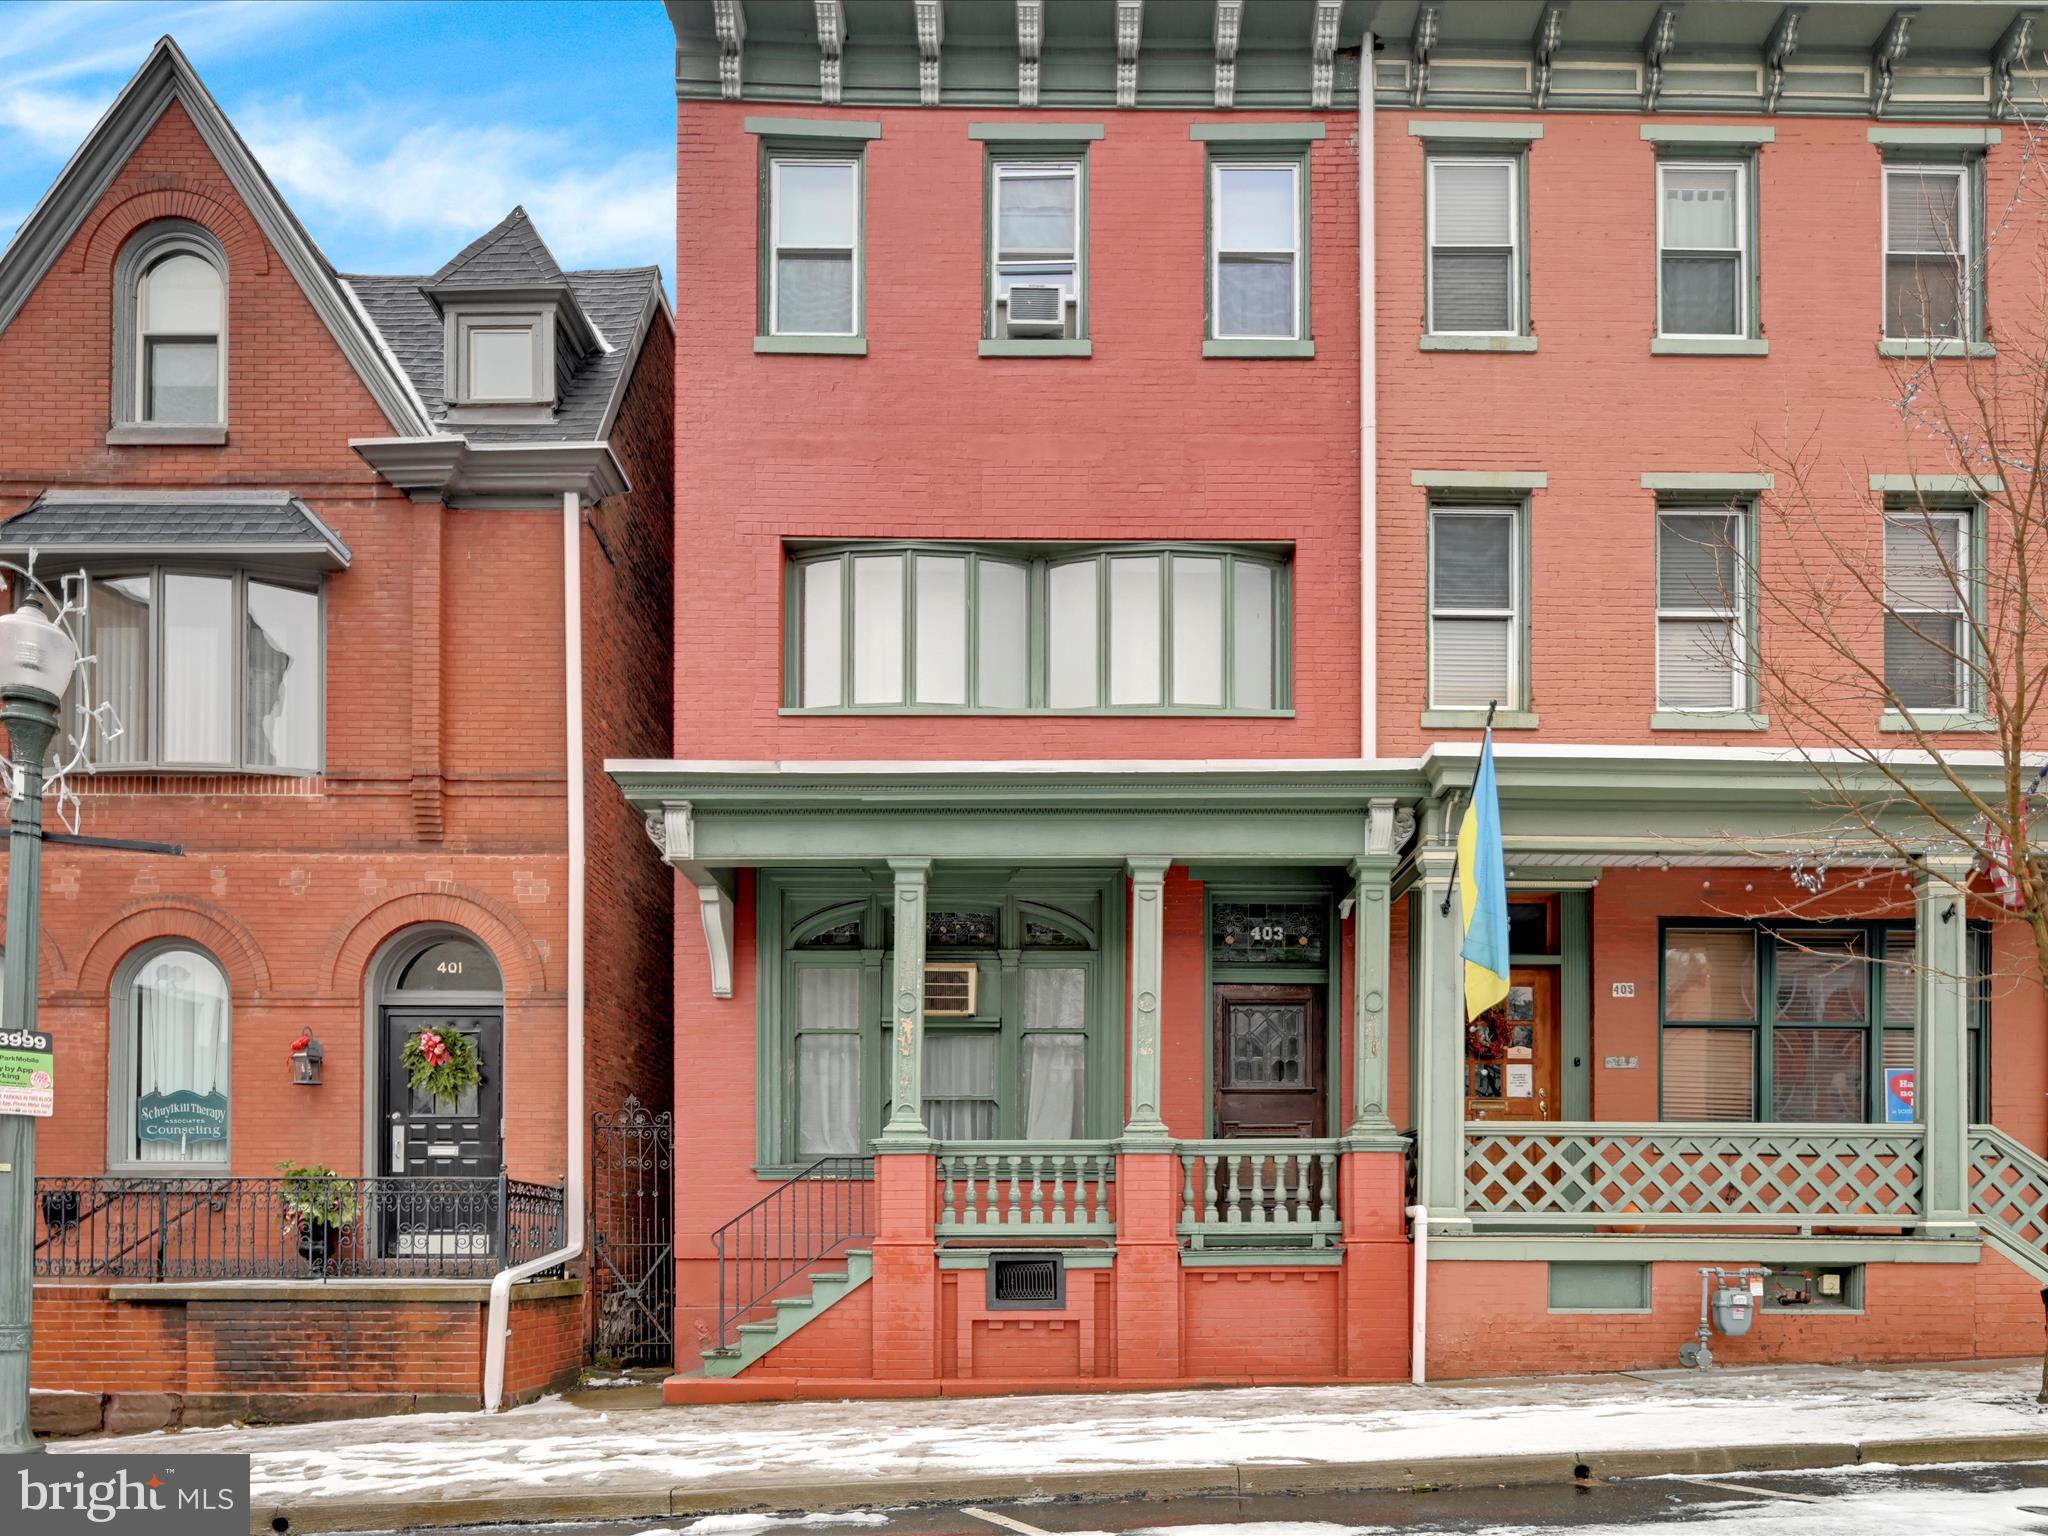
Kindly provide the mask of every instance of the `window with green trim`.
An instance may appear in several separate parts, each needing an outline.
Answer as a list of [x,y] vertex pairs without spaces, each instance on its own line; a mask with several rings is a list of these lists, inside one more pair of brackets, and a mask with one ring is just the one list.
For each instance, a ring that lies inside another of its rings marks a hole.
[[1527,335],[1529,330],[1524,277],[1523,199],[1524,152],[1501,149],[1475,153],[1430,153],[1426,165],[1427,240],[1426,305],[1428,332],[1439,335]]
[[853,337],[861,332],[861,248],[863,161],[859,152],[773,149],[767,153],[766,180],[764,305],[767,335]]
[[1226,151],[1211,147],[1209,161],[1208,337],[1215,341],[1305,341],[1310,336],[1307,250],[1309,223],[1308,150],[1271,150],[1255,147]]
[[1090,548],[993,545],[872,545],[798,552],[790,559],[788,705],[795,709],[852,712],[911,710],[1014,712],[1277,712],[1289,703],[1289,564],[1286,552],[1228,547],[1125,545]]
[[1983,337],[1980,253],[1982,245],[1982,155],[1942,160],[1888,156],[1883,178],[1884,265],[1884,336],[1891,340],[1966,341]]
[[1753,613],[1749,550],[1753,512],[1749,506],[1660,504],[1657,518],[1656,579],[1657,708],[1669,711],[1724,711],[1750,708],[1753,694],[1751,656]]
[[[1919,976],[1913,965],[1914,935],[1910,925],[1882,924],[1771,927],[1741,924],[1695,925],[1673,923],[1664,930],[1660,992],[1662,1022],[1661,1097],[1663,1119],[1678,1121],[1861,1123],[1886,1120],[1887,1071],[1914,1065]],[[1981,1112],[1984,1051],[1988,1037],[1988,934],[1973,930],[1970,953],[1973,976],[1969,1019],[1972,1116]]]
[[1048,153],[1040,146],[1030,153],[991,148],[988,159],[989,281],[985,337],[994,340],[1076,340],[1086,337],[1086,215],[1087,158],[1085,153]]
[[1975,549],[1981,513],[1975,504],[1940,505],[1909,498],[1888,502],[1884,528],[1884,676],[1890,704],[1910,710],[1958,711],[1974,708],[1978,692],[1976,654],[1970,617],[1976,603]]
[[1527,618],[1522,573],[1521,506],[1440,504],[1431,507],[1430,542],[1429,708],[1483,708],[1495,703],[1505,710],[1523,709],[1521,681],[1524,674]]
[[1757,334],[1754,311],[1755,257],[1752,248],[1754,161],[1668,152],[1658,157],[1658,335],[1668,338],[1705,339],[1747,338]]
[[[1114,961],[1123,932],[1114,876],[1064,882],[1034,881],[933,892],[927,916],[926,949],[930,963],[977,969],[973,1013],[926,1016],[923,1119],[934,1139],[1062,1141],[1113,1133],[1119,1071],[1111,1012],[1118,996]],[[764,1163],[783,1165],[864,1152],[888,1116],[890,1022],[881,985],[894,939],[892,907],[878,877],[868,891],[767,878],[761,891],[761,919],[781,940],[765,946],[762,1028],[761,1152]]]

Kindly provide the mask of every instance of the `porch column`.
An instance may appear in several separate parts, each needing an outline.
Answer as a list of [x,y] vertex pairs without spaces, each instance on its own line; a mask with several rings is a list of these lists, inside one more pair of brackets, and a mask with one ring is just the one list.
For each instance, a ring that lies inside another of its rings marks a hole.
[[1181,1374],[1182,1283],[1179,1232],[1180,1164],[1160,1110],[1161,1003],[1164,954],[1164,878],[1171,861],[1163,857],[1134,857],[1127,862],[1131,885],[1131,974],[1129,996],[1129,1111],[1116,1165],[1117,1259],[1115,1298],[1118,1375],[1135,1378],[1172,1379]]
[[922,1118],[922,1075],[927,894],[931,860],[894,858],[888,861],[894,875],[894,991],[891,1060],[892,1101],[890,1114],[878,1140],[878,1151],[929,1151],[930,1137]]
[[1916,873],[1916,977],[1919,1025],[1916,1035],[1916,1099],[1925,1135],[1922,1183],[1926,1236],[1975,1237],[1968,1181],[1969,1058],[1968,1053],[1969,980],[1967,905],[1961,888],[1970,876],[1968,860],[1928,859]]
[[1387,998],[1390,978],[1390,883],[1396,860],[1396,803],[1389,799],[1372,801],[1368,814],[1366,854],[1350,865],[1354,882],[1355,968],[1353,1003],[1353,1070],[1351,1116],[1345,1134],[1346,1148],[1381,1149],[1401,1146],[1390,1119]]
[[1416,858],[1421,877],[1415,888],[1421,906],[1414,915],[1418,933],[1416,974],[1411,981],[1417,992],[1417,1037],[1413,1043],[1420,1202],[1428,1208],[1432,1232],[1454,1234],[1471,1230],[1464,1210],[1464,1014],[1458,912],[1449,899],[1456,865],[1455,847],[1439,845],[1424,849]]
[[939,1301],[935,1235],[937,1209],[934,1147],[922,1118],[923,987],[929,859],[891,859],[895,941],[890,1059],[891,1112],[875,1145],[872,1335],[872,1369],[878,1378],[925,1381],[937,1378]]
[[1168,1150],[1169,1135],[1160,1113],[1161,1081],[1161,1003],[1164,957],[1164,878],[1172,859],[1161,857],[1133,857],[1127,861],[1131,887],[1131,938],[1129,1108],[1123,1139],[1125,1149]]

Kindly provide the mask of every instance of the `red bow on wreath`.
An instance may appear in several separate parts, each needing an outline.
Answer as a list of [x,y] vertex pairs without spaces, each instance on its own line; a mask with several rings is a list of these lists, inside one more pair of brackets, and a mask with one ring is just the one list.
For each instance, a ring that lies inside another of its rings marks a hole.
[[448,1047],[440,1035],[432,1031],[423,1031],[418,1038],[421,1052],[431,1067],[437,1067],[447,1064],[452,1056]]

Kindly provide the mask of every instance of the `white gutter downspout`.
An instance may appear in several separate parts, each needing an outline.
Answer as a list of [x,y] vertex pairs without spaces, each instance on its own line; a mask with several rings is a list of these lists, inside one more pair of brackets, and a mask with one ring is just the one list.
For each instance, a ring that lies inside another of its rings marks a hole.
[[1360,758],[1372,761],[1377,755],[1377,486],[1376,313],[1374,36],[1367,30],[1361,43],[1357,139],[1359,162],[1358,186],[1360,381],[1359,419],[1361,660],[1360,665]]
[[1413,1259],[1413,1276],[1411,1290],[1411,1382],[1416,1385],[1426,1384],[1428,1244],[1428,1208],[1422,1205],[1407,1207],[1406,1213],[1411,1223]]
[[482,1409],[492,1411],[502,1404],[509,1329],[509,1303],[511,1286],[580,1256],[584,1247],[586,1154],[583,1134],[585,1116],[584,1008],[586,859],[580,557],[581,496],[576,492],[563,493],[564,629],[566,693],[568,901],[566,1126],[568,1143],[564,1208],[564,1247],[495,1274],[490,1284],[482,1388]]

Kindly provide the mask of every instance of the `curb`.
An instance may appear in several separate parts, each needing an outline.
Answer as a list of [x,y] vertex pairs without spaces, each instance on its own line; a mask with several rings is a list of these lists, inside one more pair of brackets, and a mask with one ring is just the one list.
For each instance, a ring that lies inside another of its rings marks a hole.
[[299,1504],[252,1500],[251,1536],[309,1536],[313,1533],[445,1528],[468,1525],[664,1518],[722,1513],[794,1511],[827,1512],[878,1506],[937,1505],[1036,1498],[1105,1499],[1389,1491],[1459,1486],[1534,1486],[1588,1477],[1611,1480],[1657,1476],[1811,1470],[1857,1465],[1929,1465],[1947,1462],[2014,1462],[2048,1460],[2048,1433],[1952,1436],[1846,1442],[1688,1447],[1311,1464],[1234,1464],[1092,1471],[738,1483],[680,1487],[667,1480],[594,1491],[521,1490],[424,1502],[341,1498]]

